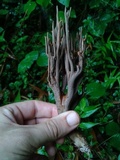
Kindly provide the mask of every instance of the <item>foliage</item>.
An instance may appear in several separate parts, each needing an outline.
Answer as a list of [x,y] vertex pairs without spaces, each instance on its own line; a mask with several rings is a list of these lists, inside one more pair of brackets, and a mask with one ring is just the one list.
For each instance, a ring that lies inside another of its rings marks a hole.
[[[53,94],[47,83],[47,58],[45,52],[45,45],[44,38],[48,31],[50,34],[52,21],[55,20],[55,9],[57,4],[59,8],[59,18],[64,20],[63,11],[65,7],[72,7],[72,10],[70,22],[70,31],[73,35],[78,29],[83,28],[83,36],[86,37],[86,48],[84,67],[84,74],[82,82],[79,89],[80,94],[83,89],[83,96],[80,102],[75,109],[81,117],[81,123],[78,128],[85,136],[91,148],[94,159],[106,159],[111,160],[120,159],[120,86],[120,35],[120,0],[93,0],[89,1],[77,0],[57,0],[59,1],[51,0],[28,0],[24,1],[20,0],[2,0],[0,10],[0,100],[1,106],[10,103],[27,99],[40,99],[54,103]],[[71,149],[71,145],[68,139],[67,145],[59,146],[60,150],[67,152],[67,148]],[[71,152],[74,152],[73,147]],[[68,157],[72,156],[69,153]]]

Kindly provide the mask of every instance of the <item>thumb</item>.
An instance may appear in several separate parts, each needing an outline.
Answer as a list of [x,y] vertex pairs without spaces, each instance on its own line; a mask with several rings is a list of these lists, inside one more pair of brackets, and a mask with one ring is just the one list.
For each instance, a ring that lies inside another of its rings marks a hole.
[[67,111],[69,112],[65,112],[57,116],[52,118],[45,122],[34,126],[32,129],[30,127],[30,133],[32,136],[32,138],[34,142],[33,142],[35,146],[35,147],[39,147],[46,144],[46,143],[51,142],[63,137],[73,130],[77,127],[80,121],[79,115],[75,112],[73,111]]

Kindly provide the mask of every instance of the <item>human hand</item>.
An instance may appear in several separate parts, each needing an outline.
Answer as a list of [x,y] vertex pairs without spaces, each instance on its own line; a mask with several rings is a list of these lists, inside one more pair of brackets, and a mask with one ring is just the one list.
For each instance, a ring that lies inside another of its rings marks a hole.
[[55,148],[53,144],[56,141],[62,138],[67,134],[77,127],[79,123],[79,117],[76,112],[72,111],[69,111],[58,115],[56,106],[53,104],[48,103],[40,101],[36,101],[32,100],[33,101],[28,101],[17,103],[10,104],[0,108],[0,160],[29,160],[29,159],[34,152],[41,146],[45,145],[47,151],[52,157],[55,153]]

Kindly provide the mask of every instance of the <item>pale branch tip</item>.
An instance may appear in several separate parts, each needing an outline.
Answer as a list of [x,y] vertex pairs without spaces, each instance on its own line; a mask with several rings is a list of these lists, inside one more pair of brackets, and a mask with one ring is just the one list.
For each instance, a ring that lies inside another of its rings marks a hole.
[[50,86],[54,93],[55,98],[59,113],[72,109],[72,107],[75,107],[78,98],[79,101],[78,88],[78,87],[81,81],[83,68],[84,51],[85,51],[84,39],[82,37],[82,28],[76,35],[76,37],[72,37],[72,35],[70,35],[69,28],[69,21],[71,10],[71,9],[67,11],[66,7],[64,13],[65,20],[64,22],[60,20],[59,21],[58,12],[58,8],[56,8],[56,26],[54,26],[54,21],[52,24],[52,39],[49,38],[48,33],[45,39],[46,47],[46,53],[48,57],[48,81]]

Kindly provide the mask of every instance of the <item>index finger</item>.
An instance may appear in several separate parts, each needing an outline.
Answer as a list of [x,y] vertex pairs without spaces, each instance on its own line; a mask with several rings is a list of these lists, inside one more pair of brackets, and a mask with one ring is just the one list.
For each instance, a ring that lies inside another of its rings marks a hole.
[[32,100],[28,101],[26,101],[17,103],[9,104],[11,105],[6,105],[5,108],[6,108],[12,113],[16,120],[17,119],[18,121],[22,121],[31,120],[37,118],[50,118],[56,116],[58,114],[57,111],[56,105],[54,104],[49,103],[40,101]]

